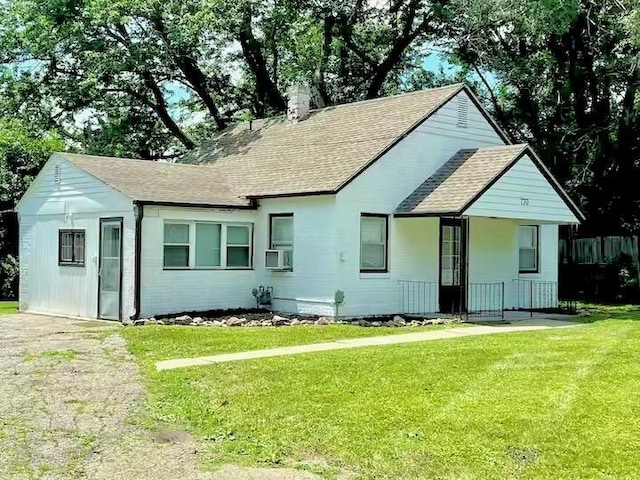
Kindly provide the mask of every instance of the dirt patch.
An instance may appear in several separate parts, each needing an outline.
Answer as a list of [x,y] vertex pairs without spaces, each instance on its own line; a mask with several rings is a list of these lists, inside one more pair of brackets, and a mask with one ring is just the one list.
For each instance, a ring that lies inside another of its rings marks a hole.
[[146,395],[136,364],[128,352],[115,324],[30,315],[13,315],[3,317],[0,323],[0,464],[0,479],[111,479],[131,480],[250,479],[297,480],[319,478],[306,472],[282,469],[247,469],[229,466],[217,472],[203,472],[199,466],[203,449],[185,432],[169,430],[150,431],[133,421],[140,413]]

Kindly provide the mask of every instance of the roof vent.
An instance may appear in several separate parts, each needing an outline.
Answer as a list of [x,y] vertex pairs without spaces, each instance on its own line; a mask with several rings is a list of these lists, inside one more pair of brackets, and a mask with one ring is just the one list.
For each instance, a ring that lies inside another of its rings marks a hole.
[[61,182],[61,166],[60,164],[56,164],[54,165],[53,178],[54,184],[59,185]]
[[287,92],[289,99],[288,103],[287,116],[290,123],[295,123],[304,119],[309,115],[310,105],[310,87],[298,84],[295,84],[291,86]]
[[462,128],[468,128],[469,105],[469,101],[467,97],[463,96],[458,96],[457,101],[457,127]]

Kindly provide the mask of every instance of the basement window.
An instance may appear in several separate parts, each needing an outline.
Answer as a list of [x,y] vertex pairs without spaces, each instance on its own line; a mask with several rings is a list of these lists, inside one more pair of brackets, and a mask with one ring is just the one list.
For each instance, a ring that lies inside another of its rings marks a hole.
[[84,266],[85,262],[85,230],[75,229],[61,229],[59,232],[59,247],[58,251],[59,255],[58,260],[58,264],[62,266]]

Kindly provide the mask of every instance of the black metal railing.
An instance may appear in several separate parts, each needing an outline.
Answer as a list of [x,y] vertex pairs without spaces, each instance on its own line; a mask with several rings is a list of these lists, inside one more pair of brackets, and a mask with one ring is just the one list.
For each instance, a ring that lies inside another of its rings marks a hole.
[[505,282],[474,282],[469,284],[467,299],[468,299],[467,312],[467,317],[495,317],[504,318],[505,294]]
[[567,298],[560,298],[558,284],[559,282],[534,280],[516,279],[513,282],[515,306],[516,310],[522,310],[534,312],[551,313],[575,313],[577,309],[577,302],[575,298],[571,296]]
[[[498,317],[503,318],[504,314],[505,290],[504,282],[483,283],[479,282],[469,283],[467,290],[461,289],[461,294],[465,297],[456,302],[456,305],[461,306],[459,311],[450,311],[451,315],[458,315],[464,318],[473,317]],[[438,282],[430,282],[406,280],[398,280],[399,288],[401,313],[408,315],[426,315],[440,312],[438,301],[439,287]]]
[[400,304],[402,310],[401,313],[408,315],[424,315],[439,312],[437,301],[438,295],[438,282],[431,282],[404,280],[399,280]]

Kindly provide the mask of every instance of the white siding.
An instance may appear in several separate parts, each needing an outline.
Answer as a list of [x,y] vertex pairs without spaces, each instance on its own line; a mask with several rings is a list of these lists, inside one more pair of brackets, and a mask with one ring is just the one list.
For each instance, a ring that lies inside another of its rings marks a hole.
[[339,286],[345,293],[345,304],[342,310],[345,315],[376,315],[396,313],[400,310],[400,298],[398,280],[408,279],[428,281],[438,281],[438,219],[396,219],[389,217],[389,272],[383,274],[359,273],[359,234],[360,216],[361,212],[392,214],[397,205],[428,177],[460,149],[505,144],[500,137],[468,98],[464,91],[459,94],[470,102],[467,128],[457,126],[458,121],[457,98],[453,99],[342,190],[336,197],[336,218],[335,225],[339,248],[338,253],[343,260],[339,266]]
[[514,279],[518,278],[518,225],[517,221],[485,218],[472,216],[469,220],[469,244],[468,279],[469,283],[468,302],[469,310],[474,311],[482,309],[489,310],[497,310],[502,308],[502,290],[504,287],[504,308],[511,308],[515,306],[513,297]]
[[164,220],[182,221],[191,221],[256,223],[256,215],[255,211],[187,208],[153,207],[145,206],[142,224],[141,276],[141,316],[146,317],[151,315],[214,309],[249,308],[256,305],[250,291],[256,284],[256,273],[255,269],[243,270],[205,269],[181,270],[163,270],[163,259]]
[[[260,285],[273,287],[275,300],[272,307],[278,311],[307,314],[335,315],[333,302],[335,291],[341,287],[336,274],[340,260],[337,245],[335,196],[314,196],[282,199],[265,199],[260,202],[256,240],[256,264]],[[269,247],[269,215],[279,213],[293,213],[294,242],[293,267],[292,272],[278,272],[264,269],[264,250]]]
[[[66,161],[54,155],[44,167],[18,206],[20,226],[19,256],[20,260],[20,288],[19,297],[21,310],[93,318],[97,316],[98,281],[99,227],[100,218],[123,217],[123,266],[122,305],[123,315],[130,315],[133,311],[134,234],[135,229],[132,203],[128,199]],[[85,267],[58,266],[58,230],[68,228],[85,229]],[[60,183],[55,183],[53,173],[55,164],[59,164]]]
[[[142,236],[143,241],[142,258],[141,292],[142,316],[190,311],[217,309],[252,308],[256,306],[251,290],[259,286],[272,287],[276,299],[273,304],[274,311],[327,315],[334,315],[333,297],[338,285],[335,277],[338,260],[336,253],[336,230],[332,228],[335,198],[330,196],[262,200],[259,211],[200,209],[157,207],[146,207],[143,219]],[[253,223],[253,270],[200,269],[186,270],[163,270],[163,226],[165,220],[240,222]],[[269,248],[269,224],[270,214],[293,213],[294,235],[293,272],[270,271],[264,268],[264,251]]]
[[464,214],[468,215],[519,219],[537,221],[546,221],[556,223],[578,223],[577,219],[561,197],[557,193],[530,158],[525,155],[473,204]]

